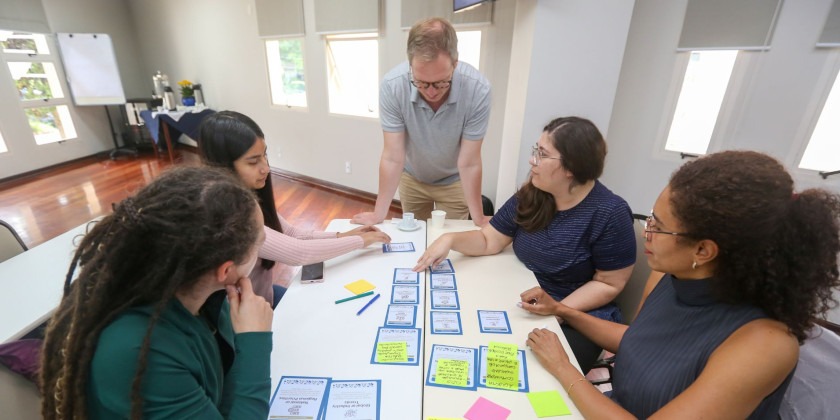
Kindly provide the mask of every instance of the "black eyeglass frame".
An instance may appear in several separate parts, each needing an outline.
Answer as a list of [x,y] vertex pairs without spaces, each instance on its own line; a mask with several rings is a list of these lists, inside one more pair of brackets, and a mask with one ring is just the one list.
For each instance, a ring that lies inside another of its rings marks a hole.
[[449,80],[446,80],[434,82],[430,82],[418,81],[413,78],[413,72],[410,66],[409,71],[409,81],[412,85],[418,89],[423,90],[427,89],[432,86],[439,90],[447,89],[451,87],[452,82],[454,75],[454,70]]

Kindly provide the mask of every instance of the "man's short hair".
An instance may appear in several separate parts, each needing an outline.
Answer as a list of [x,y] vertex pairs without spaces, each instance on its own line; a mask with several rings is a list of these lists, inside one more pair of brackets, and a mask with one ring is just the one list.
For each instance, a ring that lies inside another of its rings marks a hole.
[[446,19],[436,17],[422,20],[414,24],[410,30],[407,45],[407,54],[410,65],[413,59],[417,57],[425,61],[430,61],[434,59],[441,53],[447,53],[451,58],[454,64],[458,58],[458,41],[456,32],[454,28]]

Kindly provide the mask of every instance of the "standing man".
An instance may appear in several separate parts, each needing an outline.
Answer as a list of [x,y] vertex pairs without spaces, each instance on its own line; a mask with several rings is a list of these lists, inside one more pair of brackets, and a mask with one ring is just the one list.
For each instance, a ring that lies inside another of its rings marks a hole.
[[403,212],[413,212],[417,220],[429,219],[433,208],[445,210],[449,219],[467,219],[470,215],[477,226],[484,226],[490,219],[483,215],[481,195],[482,164],[480,150],[489,120],[491,92],[489,82],[472,65],[458,62],[457,35],[451,24],[443,18],[430,18],[416,24],[410,29],[407,47],[408,60],[386,73],[380,89],[380,117],[384,135],[384,146],[379,169],[379,189],[374,211],[354,215],[352,223],[375,224],[383,221],[398,185]]

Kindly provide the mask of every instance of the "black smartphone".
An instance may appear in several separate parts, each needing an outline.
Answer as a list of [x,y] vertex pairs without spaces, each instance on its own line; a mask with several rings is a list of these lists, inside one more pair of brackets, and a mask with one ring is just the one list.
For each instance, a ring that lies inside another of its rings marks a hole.
[[319,262],[321,263],[317,263],[303,266],[301,274],[301,283],[310,283],[323,282],[323,278],[324,262]]

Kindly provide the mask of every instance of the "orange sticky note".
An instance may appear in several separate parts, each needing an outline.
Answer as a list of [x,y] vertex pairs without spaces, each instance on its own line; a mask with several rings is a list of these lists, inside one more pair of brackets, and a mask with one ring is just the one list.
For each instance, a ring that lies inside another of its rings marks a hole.
[[356,295],[375,289],[375,285],[363,279],[347,284],[344,287],[354,294]]

